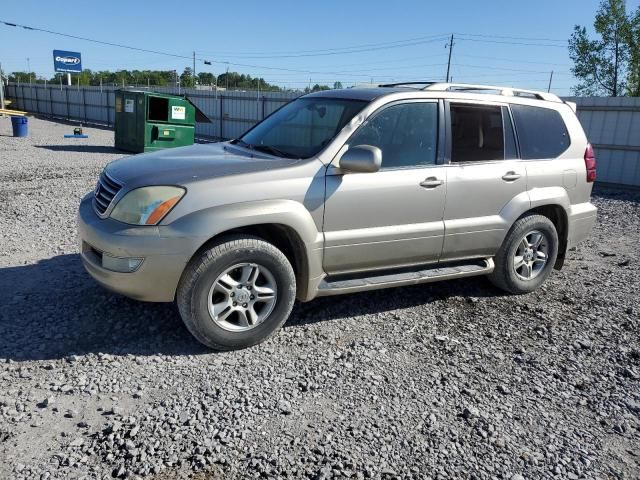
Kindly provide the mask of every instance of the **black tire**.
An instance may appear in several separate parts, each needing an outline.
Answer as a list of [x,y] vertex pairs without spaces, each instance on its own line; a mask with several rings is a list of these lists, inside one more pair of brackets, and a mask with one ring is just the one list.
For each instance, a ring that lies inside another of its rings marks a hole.
[[[521,294],[528,293],[538,288],[546,279],[553,269],[558,253],[558,235],[554,225],[545,215],[531,214],[518,219],[511,228],[498,252],[495,257],[495,269],[489,276],[490,281],[500,289],[513,294]],[[523,279],[516,271],[514,264],[516,253],[525,235],[533,231],[541,232],[545,237],[543,241],[547,241],[547,261],[539,270],[533,278]]]
[[[181,316],[188,330],[198,341],[210,348],[217,350],[229,350],[246,348],[262,342],[268,338],[285,323],[292,309],[296,295],[296,280],[292,266],[284,254],[273,245],[257,237],[243,236],[228,236],[221,239],[199,255],[193,258],[184,271],[177,289],[176,302]],[[229,268],[240,263],[251,263],[267,268],[275,280],[277,287],[275,306],[262,322],[246,331],[229,331],[217,324],[209,313],[209,300],[210,290],[215,281]]]

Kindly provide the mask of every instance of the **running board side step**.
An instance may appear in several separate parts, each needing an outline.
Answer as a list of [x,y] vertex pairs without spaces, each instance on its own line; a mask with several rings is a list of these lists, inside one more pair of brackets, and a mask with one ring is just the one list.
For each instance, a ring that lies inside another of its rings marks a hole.
[[459,263],[447,266],[442,264],[436,264],[430,268],[423,267],[419,270],[407,271],[400,273],[382,273],[373,276],[331,280],[330,276],[321,282],[317,292],[317,296],[324,296],[350,293],[431,282],[490,274],[494,269],[494,263],[492,257],[469,263]]

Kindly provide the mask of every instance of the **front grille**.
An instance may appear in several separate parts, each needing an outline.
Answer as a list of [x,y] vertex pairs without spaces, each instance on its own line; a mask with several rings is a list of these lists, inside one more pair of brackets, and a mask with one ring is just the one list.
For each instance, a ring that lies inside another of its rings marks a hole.
[[102,172],[99,179],[94,195],[94,207],[99,214],[102,215],[106,212],[113,199],[120,190],[122,186],[104,172]]

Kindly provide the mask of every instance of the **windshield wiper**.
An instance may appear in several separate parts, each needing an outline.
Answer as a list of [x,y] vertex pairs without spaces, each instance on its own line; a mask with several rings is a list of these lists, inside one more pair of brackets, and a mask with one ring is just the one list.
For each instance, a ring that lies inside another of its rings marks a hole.
[[230,143],[235,145],[239,145],[246,148],[252,149],[255,147],[239,138],[238,138],[230,141]]
[[266,145],[256,145],[250,144],[239,138],[231,141],[232,144],[240,146],[251,150],[258,151],[286,158],[296,158],[295,156],[289,153],[272,146]]
[[286,158],[297,158],[290,153],[281,150],[275,147],[267,145],[253,145],[249,148],[255,149],[254,150],[272,154],[278,156]]

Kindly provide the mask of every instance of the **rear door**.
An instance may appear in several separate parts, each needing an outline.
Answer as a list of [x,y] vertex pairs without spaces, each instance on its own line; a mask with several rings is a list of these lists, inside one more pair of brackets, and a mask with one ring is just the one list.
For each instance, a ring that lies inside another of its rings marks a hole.
[[509,226],[500,213],[510,201],[520,194],[526,195],[527,185],[526,168],[518,157],[512,121],[507,104],[486,102],[449,101],[446,106],[449,144],[447,151],[447,194],[444,217],[445,231],[442,260],[450,260],[494,255]]

